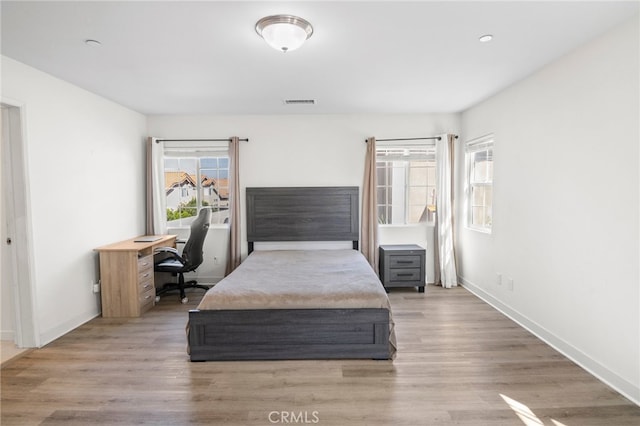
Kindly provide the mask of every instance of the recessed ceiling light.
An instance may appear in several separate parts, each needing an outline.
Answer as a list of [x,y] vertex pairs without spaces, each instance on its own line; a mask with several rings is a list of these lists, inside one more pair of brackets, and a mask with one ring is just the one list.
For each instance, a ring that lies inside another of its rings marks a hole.
[[493,37],[493,35],[489,34],[485,34],[487,35],[482,35],[479,39],[480,42],[484,43],[492,41]]
[[101,42],[97,41],[99,40],[91,39],[84,40],[84,41],[86,45],[95,47],[99,47],[101,46]]

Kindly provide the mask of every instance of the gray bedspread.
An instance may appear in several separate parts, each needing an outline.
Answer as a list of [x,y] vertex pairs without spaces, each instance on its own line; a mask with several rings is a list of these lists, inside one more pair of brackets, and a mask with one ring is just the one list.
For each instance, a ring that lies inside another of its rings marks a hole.
[[390,332],[390,343],[395,354],[396,343],[390,303],[385,290],[378,278],[362,254],[355,250],[276,250],[272,251],[255,251],[232,273],[219,282],[206,293],[198,307],[199,310],[266,309],[332,309],[383,308],[389,310]]

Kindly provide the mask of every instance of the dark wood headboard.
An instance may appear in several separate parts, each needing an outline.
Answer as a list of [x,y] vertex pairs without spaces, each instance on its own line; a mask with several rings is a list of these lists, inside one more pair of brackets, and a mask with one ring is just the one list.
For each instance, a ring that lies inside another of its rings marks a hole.
[[250,253],[253,249],[253,242],[278,241],[352,241],[354,249],[358,249],[359,231],[359,187],[278,187],[256,188],[246,188],[247,228],[247,239]]

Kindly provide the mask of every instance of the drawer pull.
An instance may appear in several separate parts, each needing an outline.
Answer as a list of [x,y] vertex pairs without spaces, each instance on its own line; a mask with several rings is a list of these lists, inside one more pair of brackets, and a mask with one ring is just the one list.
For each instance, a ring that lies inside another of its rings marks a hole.
[[141,264],[143,265],[141,266],[147,266],[151,263],[147,262],[145,262]]
[[410,260],[397,260],[396,263],[401,264],[411,264],[414,262]]
[[148,295],[144,298],[147,299],[151,298],[151,295]]
[[142,276],[145,278],[146,278],[150,276],[150,275],[151,274],[147,273]]
[[409,276],[413,276],[413,274],[411,273],[398,273],[397,276],[400,277]]
[[144,285],[143,289],[148,289],[146,288],[150,287],[150,284],[145,284],[147,285]]

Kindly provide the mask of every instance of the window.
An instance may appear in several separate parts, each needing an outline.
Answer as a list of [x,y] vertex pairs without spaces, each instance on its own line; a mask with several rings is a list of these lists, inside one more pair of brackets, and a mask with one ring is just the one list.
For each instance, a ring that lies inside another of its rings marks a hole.
[[178,148],[167,147],[164,151],[164,182],[167,228],[178,228],[189,227],[191,223],[201,208],[211,208],[212,214],[211,224],[223,224],[228,223],[229,215],[229,160],[227,147],[215,149],[188,149],[183,146]]
[[467,185],[467,204],[468,208],[467,223],[470,228],[488,232],[490,232],[492,227],[493,171],[493,135],[489,135],[481,138],[475,139],[466,143]]
[[436,182],[435,144],[421,144],[419,145],[381,145],[376,148],[377,166],[377,182],[378,220],[380,224],[400,224],[433,223],[435,218],[435,198]]

